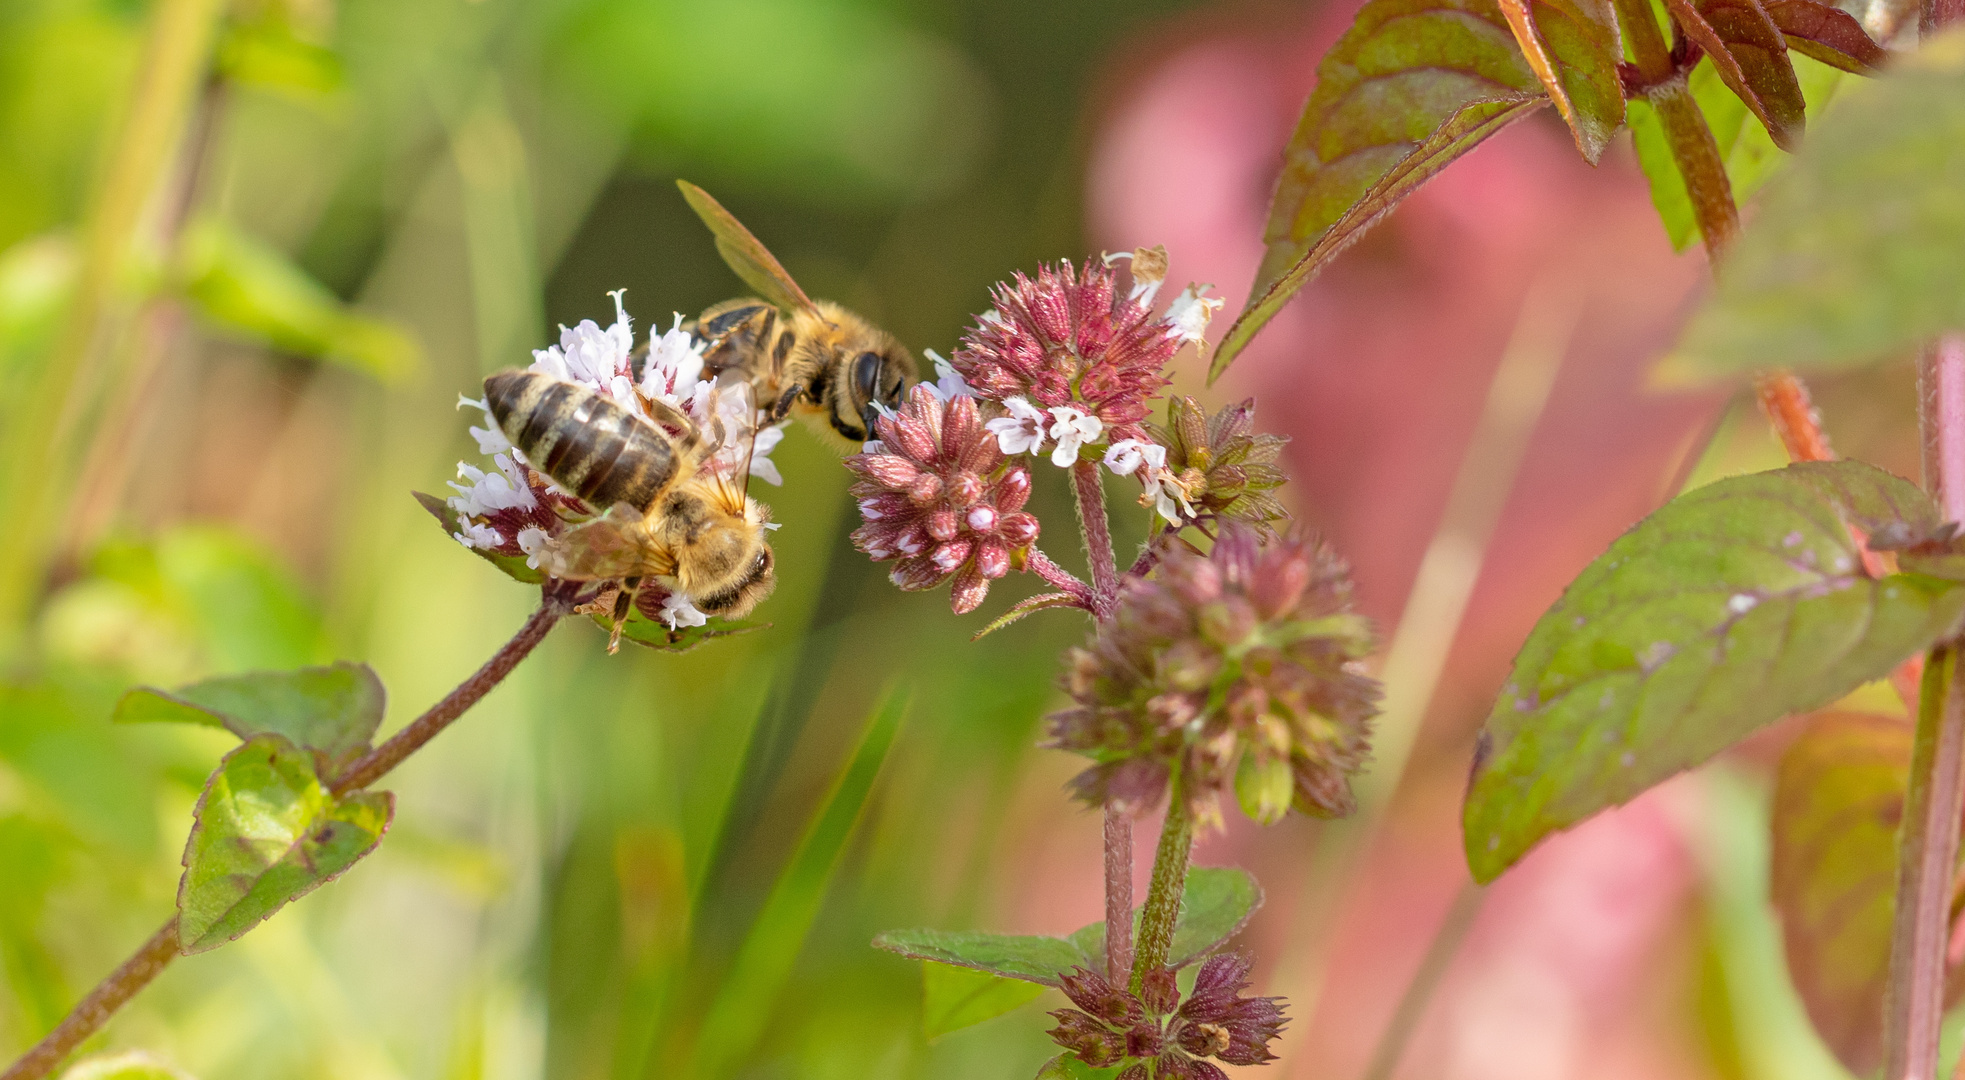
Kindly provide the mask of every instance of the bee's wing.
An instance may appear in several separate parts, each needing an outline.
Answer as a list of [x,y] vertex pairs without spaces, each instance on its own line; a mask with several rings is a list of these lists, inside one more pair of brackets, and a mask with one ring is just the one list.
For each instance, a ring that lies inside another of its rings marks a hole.
[[686,181],[678,180],[678,185],[685,199],[715,236],[717,249],[729,267],[764,299],[782,308],[813,310],[816,306],[762,243],[706,191]]
[[626,504],[617,504],[603,516],[576,526],[550,541],[541,553],[541,568],[552,576],[570,580],[605,580],[633,576],[672,575],[675,569],[673,555],[655,542],[643,526],[643,513]]

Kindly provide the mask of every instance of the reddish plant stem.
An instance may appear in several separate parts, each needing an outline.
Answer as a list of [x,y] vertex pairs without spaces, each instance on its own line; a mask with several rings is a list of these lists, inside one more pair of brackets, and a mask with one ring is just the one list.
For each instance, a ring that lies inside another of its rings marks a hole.
[[1957,854],[1961,811],[1965,811],[1965,684],[1956,677],[1957,645],[1947,644],[1934,648],[1925,666],[1923,693],[1910,766],[1910,780],[1899,839],[1898,885],[1883,1029],[1885,1080],[1933,1080],[1938,1070],[1939,1030],[1943,1015],[1953,865]]
[[1071,469],[1079,520],[1085,543],[1092,582],[1094,613],[1100,620],[1109,618],[1116,605],[1119,588],[1119,579],[1104,499],[1098,461],[1079,461]]
[[541,604],[518,632],[469,678],[382,745],[360,759],[332,783],[331,790],[336,797],[369,786],[435,737],[502,681],[527,656],[570,609],[574,588],[568,583],[553,582],[543,588]]
[[1133,839],[1132,818],[1126,813],[1107,804],[1104,813],[1105,924],[1106,928],[1105,962],[1107,979],[1115,983],[1128,975],[1133,959]]
[[74,1049],[98,1030],[123,1004],[157,977],[178,954],[177,921],[174,915],[127,960],[97,986],[45,1037],[0,1075],[0,1080],[39,1080],[53,1071]]
[[[578,585],[556,581],[542,589],[542,602],[521,629],[473,675],[383,745],[362,758],[332,784],[331,790],[337,797],[373,783],[430,740],[501,682],[571,608]],[[50,1033],[0,1075],[0,1080],[41,1080],[96,1031],[129,999],[146,986],[178,955],[177,919],[175,915],[132,956],[100,983]]]
[[1071,595],[1087,610],[1096,614],[1092,588],[1053,561],[1039,549],[1032,547],[1029,552],[1027,565],[1031,571],[1056,588]]

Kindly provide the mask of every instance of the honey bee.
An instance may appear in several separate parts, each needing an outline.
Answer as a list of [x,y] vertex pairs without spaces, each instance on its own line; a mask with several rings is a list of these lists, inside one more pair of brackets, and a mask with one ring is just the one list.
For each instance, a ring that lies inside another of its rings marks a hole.
[[[753,610],[775,587],[774,557],[765,535],[770,512],[745,494],[750,432],[741,447],[726,445],[723,421],[713,419],[709,433],[688,416],[659,400],[649,402],[657,424],[590,388],[537,372],[508,370],[488,376],[484,383],[489,410],[503,432],[530,465],[591,506],[607,509],[600,517],[575,526],[549,541],[541,553],[541,568],[553,576],[576,581],[620,581],[623,585],[615,598],[613,651],[643,580],[652,575],[670,579],[703,614],[740,618]],[[729,462],[723,452],[740,450],[741,460]]]
[[730,300],[708,308],[695,321],[690,331],[706,341],[704,376],[730,374],[750,382],[757,400],[774,422],[792,411],[823,434],[853,445],[867,440],[879,408],[896,408],[907,387],[920,380],[916,363],[909,351],[890,334],[835,303],[810,299],[759,240],[707,192],[685,181],[677,181],[685,199],[714,234],[718,251],[733,271],[761,297]]

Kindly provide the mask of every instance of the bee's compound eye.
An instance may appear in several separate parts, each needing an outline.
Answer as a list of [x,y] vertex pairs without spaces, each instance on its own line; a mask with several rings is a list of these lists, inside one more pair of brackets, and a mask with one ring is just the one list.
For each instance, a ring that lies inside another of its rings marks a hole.
[[863,352],[855,358],[852,374],[853,384],[857,395],[861,401],[871,401],[876,399],[879,389],[879,376],[883,361],[876,352]]

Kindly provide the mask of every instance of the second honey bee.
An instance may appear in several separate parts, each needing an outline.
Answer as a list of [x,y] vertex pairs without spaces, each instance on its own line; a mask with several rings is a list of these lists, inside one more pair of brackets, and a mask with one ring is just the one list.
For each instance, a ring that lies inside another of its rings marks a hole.
[[774,588],[774,556],[766,538],[768,510],[745,494],[748,456],[728,475],[710,466],[726,440],[720,422],[706,432],[688,416],[657,400],[651,404],[660,426],[588,387],[532,371],[503,371],[485,379],[486,402],[499,427],[530,465],[603,514],[550,539],[542,552],[541,568],[554,577],[582,581],[621,581],[614,614],[616,644],[640,584],[648,577],[668,578],[704,614],[736,618],[749,614]]
[[910,352],[892,335],[838,304],[810,299],[775,258],[740,222],[702,189],[679,181],[684,197],[715,235],[718,250],[732,270],[758,293],[758,298],[742,298],[715,305],[703,312],[689,329],[706,342],[704,375],[730,375],[749,382],[759,404],[773,421],[795,412],[818,430],[853,446],[868,440],[879,408],[896,408],[907,388],[920,379],[916,363]]

